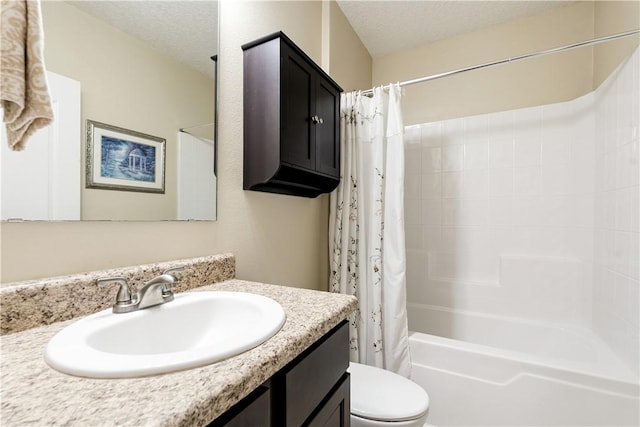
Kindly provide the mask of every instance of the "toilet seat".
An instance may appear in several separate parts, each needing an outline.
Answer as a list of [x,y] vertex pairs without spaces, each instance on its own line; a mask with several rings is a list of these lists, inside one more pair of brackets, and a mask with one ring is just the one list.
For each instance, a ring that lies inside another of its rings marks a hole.
[[351,375],[351,414],[361,418],[377,421],[395,422],[415,420],[425,416],[429,407],[429,397],[425,390],[413,382],[395,373],[378,368],[356,363],[350,363],[348,371]]

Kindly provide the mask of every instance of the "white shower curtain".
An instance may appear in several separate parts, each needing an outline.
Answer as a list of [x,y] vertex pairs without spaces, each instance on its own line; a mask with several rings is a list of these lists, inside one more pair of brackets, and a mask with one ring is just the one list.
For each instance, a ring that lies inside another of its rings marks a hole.
[[404,172],[403,127],[400,105],[401,91],[399,85],[392,85],[386,92],[382,87],[374,88],[372,97],[363,96],[360,92],[342,93],[341,102],[341,183],[330,197],[330,231],[331,291],[355,295],[359,298],[359,307],[350,320],[350,356],[352,361],[383,368],[409,377],[411,367],[408,343],[408,332],[406,312],[404,216],[403,210]]

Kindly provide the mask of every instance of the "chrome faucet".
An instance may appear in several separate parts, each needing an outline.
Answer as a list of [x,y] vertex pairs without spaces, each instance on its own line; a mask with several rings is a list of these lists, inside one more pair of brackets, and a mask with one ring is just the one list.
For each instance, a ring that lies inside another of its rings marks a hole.
[[182,267],[166,270],[160,275],[147,282],[141,287],[139,291],[132,295],[130,287],[124,278],[113,278],[99,279],[97,282],[99,287],[104,287],[115,284],[120,286],[113,309],[113,313],[126,313],[143,309],[169,302],[174,299],[174,295],[171,289],[175,287],[178,283],[175,273],[183,271]]

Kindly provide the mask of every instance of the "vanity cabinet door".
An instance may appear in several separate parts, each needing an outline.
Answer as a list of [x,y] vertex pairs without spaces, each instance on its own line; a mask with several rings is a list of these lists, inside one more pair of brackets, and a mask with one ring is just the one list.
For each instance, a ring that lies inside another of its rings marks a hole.
[[213,422],[206,427],[267,427],[271,426],[271,398],[270,389],[265,386],[261,386]]
[[[285,397],[284,418],[275,423],[283,427],[296,427],[307,425],[312,415],[320,410],[328,399],[332,392],[344,377],[349,364],[348,343],[348,324],[345,322],[326,335],[298,358],[285,368],[282,381],[274,386],[274,390],[280,390]],[[345,386],[348,394],[349,386],[348,380]],[[350,409],[347,401],[346,409]]]
[[344,377],[334,391],[321,406],[316,414],[309,423],[309,427],[350,427],[350,381],[349,374],[345,374]]
[[347,321],[345,320],[321,338],[281,370],[275,374],[265,383],[206,427],[305,427],[309,426],[350,427],[350,378],[347,370],[349,363],[349,330]]

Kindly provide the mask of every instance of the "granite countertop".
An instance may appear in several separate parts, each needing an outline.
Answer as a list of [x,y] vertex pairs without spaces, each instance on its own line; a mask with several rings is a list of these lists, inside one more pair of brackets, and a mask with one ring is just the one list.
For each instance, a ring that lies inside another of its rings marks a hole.
[[233,279],[196,289],[192,292],[210,290],[251,292],[269,297],[279,302],[285,309],[287,319],[281,330],[273,337],[261,345],[237,356],[203,367],[155,376],[129,379],[88,379],[63,374],[49,367],[44,361],[43,355],[46,344],[53,335],[76,319],[1,336],[1,403],[0,422],[3,426],[44,425],[108,426],[115,425],[190,426],[205,425],[223,413],[261,384],[344,319],[356,308],[357,300],[352,296],[265,284]]

